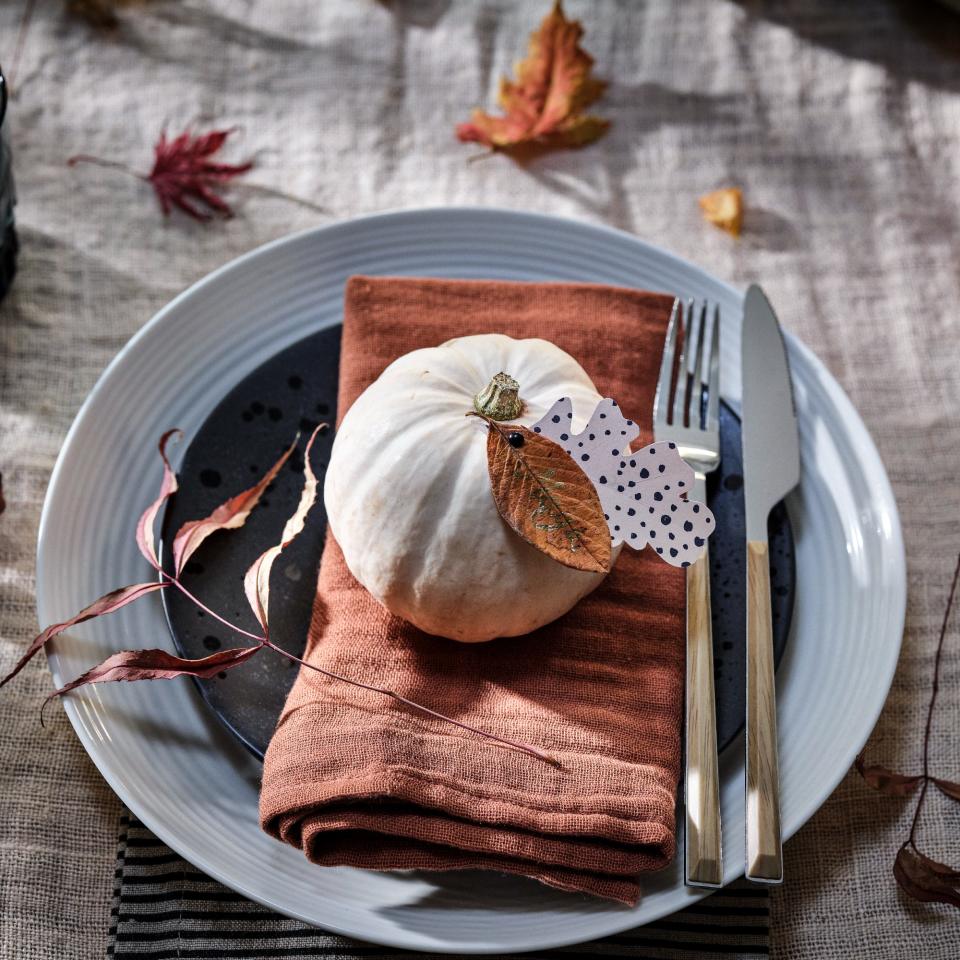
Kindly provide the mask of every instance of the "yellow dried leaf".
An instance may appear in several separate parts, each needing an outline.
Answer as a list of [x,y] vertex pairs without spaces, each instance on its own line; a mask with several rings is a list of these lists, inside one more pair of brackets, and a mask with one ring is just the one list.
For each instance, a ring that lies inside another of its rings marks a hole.
[[742,190],[738,188],[722,188],[707,194],[699,198],[700,207],[706,219],[713,224],[735,236],[739,236],[741,232],[743,219],[743,207]]

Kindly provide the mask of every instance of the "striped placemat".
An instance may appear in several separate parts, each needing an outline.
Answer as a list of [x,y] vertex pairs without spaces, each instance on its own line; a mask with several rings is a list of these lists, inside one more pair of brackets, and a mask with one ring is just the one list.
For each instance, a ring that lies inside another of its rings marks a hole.
[[[204,875],[168,848],[133,816],[124,812],[121,820],[107,957],[147,960],[259,960],[314,958],[365,960],[398,957],[423,960],[440,955],[415,953],[363,943],[327,933],[267,910]],[[718,892],[683,911],[623,934],[559,950],[517,955],[517,960],[541,957],[561,957],[588,960],[595,958],[636,958],[646,960],[684,960],[714,956],[751,958],[769,955],[769,914],[767,890],[740,883]]]

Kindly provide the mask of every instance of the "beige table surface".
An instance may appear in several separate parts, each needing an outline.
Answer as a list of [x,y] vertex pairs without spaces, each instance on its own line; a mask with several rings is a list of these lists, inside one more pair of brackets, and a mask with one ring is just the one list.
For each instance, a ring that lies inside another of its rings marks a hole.
[[[763,282],[786,325],[815,350],[849,393],[878,442],[902,510],[909,564],[909,602],[903,655],[891,695],[870,747],[873,757],[916,770],[937,630],[960,537],[960,322],[960,19],[921,0],[750,2],[568,0],[568,12],[588,19],[588,48],[612,84],[601,108],[614,122],[609,136],[588,150],[547,156],[523,169],[502,156],[468,163],[475,149],[455,143],[451,130],[475,103],[491,100],[497,74],[515,60],[548,2],[406,2],[282,0],[158,0],[126,14],[120,32],[105,38],[66,16],[58,0],[38,3],[23,53],[10,120],[19,190],[20,272],[12,294],[0,307],[0,461],[8,507],[0,522],[0,670],[7,670],[34,632],[34,543],[48,476],[71,420],[107,362],[166,300],[226,260],[291,231],[370,211],[438,204],[488,204],[542,211],[618,226],[675,251],[734,283]],[[106,936],[119,806],[55,705],[43,730],[37,712],[51,681],[41,658],[0,695],[0,958],[101,957]],[[873,795],[852,774],[786,849],[787,882],[773,900],[773,953],[776,958],[953,958],[959,954],[960,913],[903,901],[889,868],[910,819],[911,805]],[[165,121],[176,128],[192,120],[243,127],[229,154],[257,160],[248,181],[311,199],[319,211],[252,190],[236,190],[237,218],[206,227],[178,217],[164,224],[145,185],[116,172],[64,166],[67,155],[83,150],[149,168],[151,145]],[[960,780],[960,641],[955,628],[945,666],[934,757],[941,774]],[[750,209],[739,242],[700,221],[696,195],[732,182],[743,186]],[[944,860],[960,863],[960,806],[932,797],[922,837]],[[23,3],[0,4],[0,58],[9,65]]]

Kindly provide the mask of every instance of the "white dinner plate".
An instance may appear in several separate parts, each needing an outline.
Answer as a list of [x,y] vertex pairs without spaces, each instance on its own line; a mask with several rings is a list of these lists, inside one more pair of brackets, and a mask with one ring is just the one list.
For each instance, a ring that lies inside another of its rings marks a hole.
[[[189,439],[227,390],[274,352],[341,317],[344,282],[352,274],[591,281],[711,298],[723,309],[722,376],[726,398],[738,409],[741,292],[674,256],[619,231],[558,218],[492,209],[448,208],[375,215],[320,228],[269,244],[219,269],[175,299],[146,325],[110,364],[76,418],[53,472],[41,521],[37,568],[38,617],[44,625],[64,618],[109,589],[152,577],[134,544],[134,521],[155,493],[160,475],[154,441],[166,427],[181,426]],[[580,942],[643,924],[686,906],[703,895],[684,888],[677,864],[644,880],[644,896],[634,909],[555,891],[534,882],[489,874],[380,873],[310,865],[300,852],[261,833],[257,813],[260,766],[213,717],[189,681],[101,685],[70,694],[64,706],[82,742],[108,782],[137,816],[167,844],[209,875],[281,913],[361,939],[426,951],[497,954]],[[801,484],[787,501],[796,538],[797,600],[787,652],[778,674],[783,831],[788,838],[817,810],[843,777],[879,716],[897,663],[905,609],[905,562],[897,509],[882,463],[860,418],[837,383],[806,346],[787,335],[803,449]],[[173,647],[157,595],[108,617],[79,626],[57,641],[49,664],[58,686],[122,647]],[[728,750],[722,762],[725,881],[742,874],[744,822],[742,740]]]

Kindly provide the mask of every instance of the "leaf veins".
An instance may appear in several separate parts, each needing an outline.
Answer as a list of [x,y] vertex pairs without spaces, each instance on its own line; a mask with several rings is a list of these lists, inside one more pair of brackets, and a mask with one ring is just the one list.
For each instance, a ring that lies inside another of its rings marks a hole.
[[488,425],[487,452],[488,468],[494,499],[501,516],[516,533],[536,548],[567,567],[594,572],[609,572],[612,561],[611,539],[600,501],[592,482],[572,458],[557,444],[520,425],[504,425],[483,417]]

